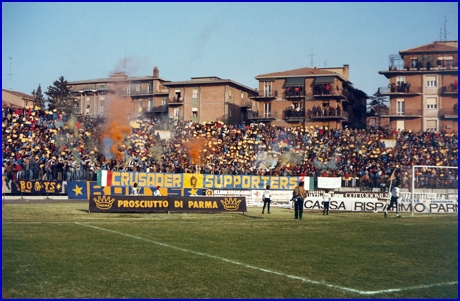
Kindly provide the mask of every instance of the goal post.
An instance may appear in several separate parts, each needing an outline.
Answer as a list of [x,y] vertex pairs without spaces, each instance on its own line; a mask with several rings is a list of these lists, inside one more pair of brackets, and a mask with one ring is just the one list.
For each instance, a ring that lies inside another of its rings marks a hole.
[[[411,185],[410,189],[411,207],[411,216],[414,216],[414,207],[415,193],[420,194],[420,192],[416,192],[416,189],[423,192],[430,189],[433,191],[443,190],[448,197],[450,195],[449,190],[455,190],[456,202],[458,202],[458,167],[446,166],[437,166],[413,165],[411,173]],[[433,193],[436,199],[437,194]]]

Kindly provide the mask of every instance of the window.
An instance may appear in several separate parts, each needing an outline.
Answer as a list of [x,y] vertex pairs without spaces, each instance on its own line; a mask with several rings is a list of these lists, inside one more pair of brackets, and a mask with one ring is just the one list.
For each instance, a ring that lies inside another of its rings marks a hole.
[[405,104],[404,99],[397,99],[396,108],[396,114],[399,115],[404,115],[405,109]]
[[232,118],[232,108],[230,104],[228,107],[228,117],[231,118]]
[[271,96],[272,92],[272,82],[264,82],[264,96]]
[[162,106],[166,106],[168,101],[168,99],[167,98],[163,98],[162,101]]
[[142,113],[143,105],[143,100],[141,99],[139,100],[138,109],[138,113]]
[[127,95],[131,95],[131,85],[127,85]]
[[427,103],[427,109],[437,109],[437,98],[433,97],[429,97],[426,99]]
[[175,118],[179,118],[180,116],[180,108],[174,108],[174,112],[173,113]]
[[245,93],[241,92],[241,99],[244,99],[244,94]]
[[137,83],[139,84],[136,84],[136,91],[140,91],[141,89],[141,84]]
[[101,97],[99,102],[100,106],[99,113],[104,113],[105,105],[105,97],[103,98]]
[[151,84],[147,84],[147,93],[150,94],[152,93],[152,85]]
[[426,76],[426,86],[429,87],[437,87],[437,81],[436,76],[433,76],[429,75],[431,76]]
[[437,120],[427,120],[426,123],[426,130],[433,130],[437,131]]
[[403,76],[397,76],[396,78],[396,82],[399,86],[401,84],[399,83],[405,82],[405,77]]
[[153,102],[152,99],[149,99],[148,102],[148,111],[150,112],[152,109]]
[[198,89],[196,88],[194,88],[192,92],[192,98],[196,98],[194,99],[198,98]]
[[232,89],[230,89],[232,88],[228,89],[228,96],[230,96],[231,98],[232,94]]
[[104,84],[99,84],[99,89],[106,89],[106,85]]
[[192,117],[198,117],[198,108],[192,108]]
[[438,57],[437,62],[437,67],[452,67],[453,65],[453,56],[444,56],[442,57]]
[[264,103],[264,116],[265,118],[270,117],[271,113],[271,103]]

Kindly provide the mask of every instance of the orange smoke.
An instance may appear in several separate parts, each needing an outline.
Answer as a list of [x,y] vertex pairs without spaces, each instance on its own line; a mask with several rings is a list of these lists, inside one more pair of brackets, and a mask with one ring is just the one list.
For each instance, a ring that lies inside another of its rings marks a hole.
[[105,118],[103,129],[101,135],[103,139],[108,138],[111,140],[110,151],[111,154],[116,155],[116,160],[122,160],[124,156],[119,149],[122,143],[124,138],[132,133],[131,128],[129,125],[130,110],[128,109],[131,99],[120,96],[114,95],[112,94],[107,97],[105,114],[104,118]]
[[204,139],[200,137],[193,139],[189,142],[184,143],[184,146],[188,149],[188,153],[193,159],[193,164],[198,164],[198,160],[200,156],[200,152],[205,148],[206,144],[206,143],[205,139]]
[[119,126],[117,122],[113,121],[109,128],[103,135],[103,139],[106,138],[110,138],[112,143],[111,146],[110,151],[111,153],[116,155],[117,156],[116,160],[120,160],[123,159],[123,155],[119,150],[119,148],[124,138],[124,135],[128,136],[131,132],[131,127],[127,126]]

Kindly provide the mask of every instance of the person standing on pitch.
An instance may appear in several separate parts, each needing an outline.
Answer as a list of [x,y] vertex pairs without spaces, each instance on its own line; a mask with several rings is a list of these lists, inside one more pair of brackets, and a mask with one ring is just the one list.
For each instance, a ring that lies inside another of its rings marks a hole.
[[129,195],[136,195],[136,197],[139,193],[139,190],[137,182],[136,184],[135,182],[131,188],[131,194]]
[[295,219],[302,219],[303,207],[303,202],[307,195],[306,191],[304,188],[304,182],[300,182],[298,186],[294,189],[293,193],[294,209],[295,215]]
[[385,219],[387,216],[388,210],[391,210],[395,205],[396,211],[396,217],[400,217],[400,215],[398,213],[398,199],[400,196],[400,191],[399,184],[400,183],[396,182],[391,191],[391,196],[390,203],[384,211],[384,215]]
[[330,194],[328,189],[327,188],[323,194],[323,215],[328,215],[329,210],[329,206],[331,198],[331,194]]
[[264,211],[267,205],[267,213],[270,214],[270,206],[271,198],[270,185],[267,185],[266,188],[266,190],[264,191],[262,196],[263,200],[263,207],[262,214],[264,214]]

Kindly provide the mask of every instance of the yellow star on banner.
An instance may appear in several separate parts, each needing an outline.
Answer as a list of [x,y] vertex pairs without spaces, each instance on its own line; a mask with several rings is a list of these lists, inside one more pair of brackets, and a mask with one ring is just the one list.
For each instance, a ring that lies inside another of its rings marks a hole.
[[196,196],[197,194],[197,189],[192,188],[190,191],[190,195]]
[[71,190],[75,192],[75,196],[80,195],[78,194],[82,194],[82,188],[84,187],[78,187],[78,185],[76,185],[75,189]]

